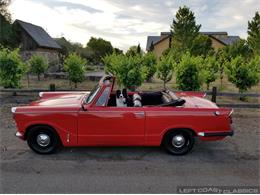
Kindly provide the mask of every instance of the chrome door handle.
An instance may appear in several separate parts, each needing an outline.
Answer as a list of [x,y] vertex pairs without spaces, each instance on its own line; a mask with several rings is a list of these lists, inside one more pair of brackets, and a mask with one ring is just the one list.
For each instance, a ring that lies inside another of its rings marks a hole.
[[133,113],[137,116],[141,116],[139,117],[143,116],[142,117],[146,114],[143,112],[137,112]]

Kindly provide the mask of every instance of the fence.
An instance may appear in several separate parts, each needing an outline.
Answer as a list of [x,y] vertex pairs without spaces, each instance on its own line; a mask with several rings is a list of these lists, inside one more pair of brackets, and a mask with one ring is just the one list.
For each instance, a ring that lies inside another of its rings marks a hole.
[[[13,93],[11,94],[16,95],[19,93],[35,93],[51,91],[81,91],[83,90],[67,89],[56,89],[56,88],[55,84],[50,84],[49,89],[0,89],[0,92],[3,93]],[[219,92],[217,91],[217,87],[213,87],[211,91],[204,91],[206,94],[211,96],[211,101],[216,102],[217,102],[217,98],[218,96],[237,97],[241,97],[241,95],[249,97],[253,97],[260,98],[260,93],[247,93],[239,94],[241,93],[223,92]],[[234,104],[217,104],[220,106],[225,107],[244,108],[260,108],[260,104],[255,104],[241,103],[237,104],[233,103]]]

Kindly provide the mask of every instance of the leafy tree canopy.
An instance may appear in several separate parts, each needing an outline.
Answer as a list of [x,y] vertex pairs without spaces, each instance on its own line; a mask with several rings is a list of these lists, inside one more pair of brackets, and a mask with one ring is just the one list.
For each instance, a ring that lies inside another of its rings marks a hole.
[[199,34],[192,42],[192,47],[191,45],[190,53],[195,56],[199,56],[201,55],[205,57],[206,56],[215,51],[213,50],[212,46],[212,42],[211,40],[208,36],[201,34]]
[[255,55],[260,55],[260,15],[258,11],[255,14],[255,15],[252,20],[248,22],[248,38],[247,38],[249,46],[253,51]]
[[93,51],[93,55],[92,58],[95,64],[96,63],[100,63],[103,57],[107,55],[108,54],[112,54],[113,52],[113,48],[110,42],[105,40],[101,38],[99,38],[91,37],[88,43],[87,44],[87,48],[91,49]]
[[144,81],[146,77],[146,70],[142,65],[142,60],[141,56],[137,55],[133,56],[129,56],[121,54],[117,54],[114,52],[113,54],[105,56],[103,59],[106,66],[106,72],[111,73],[117,77],[117,81],[119,85],[119,86],[129,88],[127,89],[133,90],[137,87],[141,85]]
[[0,15],[2,15],[7,21],[11,22],[11,15],[8,10],[9,9],[7,9],[11,2],[11,0],[0,0]]
[[84,75],[86,71],[86,67],[87,61],[79,56],[75,53],[72,53],[65,59],[64,66],[65,71],[67,71],[69,75],[69,80],[73,82],[75,84],[75,88],[77,88],[77,83],[82,82],[84,79]]
[[128,56],[143,55],[144,53],[144,52],[141,48],[139,43],[137,46],[133,46],[129,47],[129,48],[126,53],[127,57]]
[[44,73],[47,69],[48,67],[48,63],[47,59],[43,56],[39,55],[34,55],[30,58],[29,62],[30,66],[30,72],[37,74],[38,78],[39,81],[40,79],[40,75]]
[[19,54],[19,50],[17,49],[13,51],[12,51],[8,49],[4,49],[0,48],[0,82],[3,87],[8,88],[15,88],[20,87],[20,81],[22,77],[26,72],[28,70],[26,65],[23,62]]
[[208,91],[209,89],[209,84],[215,81],[217,77],[217,73],[218,71],[219,65],[218,61],[217,61],[215,56],[208,56],[204,59],[204,63],[202,63],[200,68],[201,70],[202,77],[207,86]]
[[203,78],[203,77],[201,74],[200,67],[203,62],[203,58],[199,57],[196,57],[192,56],[188,53],[187,53],[183,55],[180,62],[176,68],[176,82],[180,90],[189,91],[195,91],[200,89],[202,84]]
[[244,61],[244,59],[240,56],[237,57],[231,60],[230,66],[228,66],[226,67],[226,71],[228,76],[228,80],[234,84],[239,90],[240,93],[247,91],[247,89],[248,89],[255,85],[259,82],[259,68],[256,64],[260,65],[259,64],[259,58],[255,58],[255,59],[248,63]]
[[176,17],[173,21],[171,26],[172,40],[173,47],[177,47],[183,52],[191,49],[193,44],[193,40],[199,35],[199,32],[201,25],[197,25],[195,20],[195,16],[194,14],[188,7],[184,6],[185,7],[180,7],[177,13],[176,12]]
[[147,81],[151,80],[151,79],[154,75],[156,72],[156,67],[157,61],[156,56],[151,52],[149,52],[145,54],[142,59],[142,64],[146,69],[146,76],[145,80]]
[[171,81],[173,73],[173,63],[172,56],[170,55],[165,55],[167,56],[162,56],[160,60],[157,65],[157,77],[164,82],[163,83],[164,88],[166,88],[166,82],[167,84],[170,80]]

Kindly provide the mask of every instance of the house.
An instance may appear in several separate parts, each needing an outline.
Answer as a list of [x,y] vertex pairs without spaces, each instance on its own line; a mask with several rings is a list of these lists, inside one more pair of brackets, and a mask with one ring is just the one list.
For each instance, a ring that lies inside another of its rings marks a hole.
[[55,41],[42,27],[29,23],[20,20],[16,20],[14,23],[15,27],[20,38],[20,47],[21,55],[24,60],[29,60],[32,55],[36,54],[40,55],[45,56],[48,60],[49,65],[54,65],[59,63],[59,52],[61,48]]
[[[159,58],[165,50],[171,47],[171,41],[172,37],[171,32],[161,32],[161,35],[159,36],[149,36],[147,37],[147,41],[146,50],[149,51],[153,51],[157,58]],[[227,32],[200,32],[204,35],[209,36],[212,42],[212,47],[216,50],[223,47],[227,45],[231,45],[235,42],[239,40],[241,38],[238,36],[229,36]]]

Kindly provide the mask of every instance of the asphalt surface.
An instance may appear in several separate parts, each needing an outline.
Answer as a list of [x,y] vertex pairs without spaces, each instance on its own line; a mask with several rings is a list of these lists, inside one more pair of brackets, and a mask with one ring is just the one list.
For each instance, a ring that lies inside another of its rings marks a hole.
[[0,193],[175,193],[178,186],[260,186],[260,164],[259,162],[260,150],[259,140],[260,136],[260,109],[236,109],[233,118],[235,130],[235,135],[222,141],[212,142],[205,142],[197,141],[192,152],[184,156],[173,156],[166,153],[161,148],[141,147],[77,148],[67,148],[60,151],[59,153],[51,155],[39,155],[32,152],[28,147],[26,143],[14,137],[14,134],[16,130],[10,112],[10,107],[16,105],[27,102],[34,97],[17,97],[1,98],[0,139],[1,137],[0,182]]

